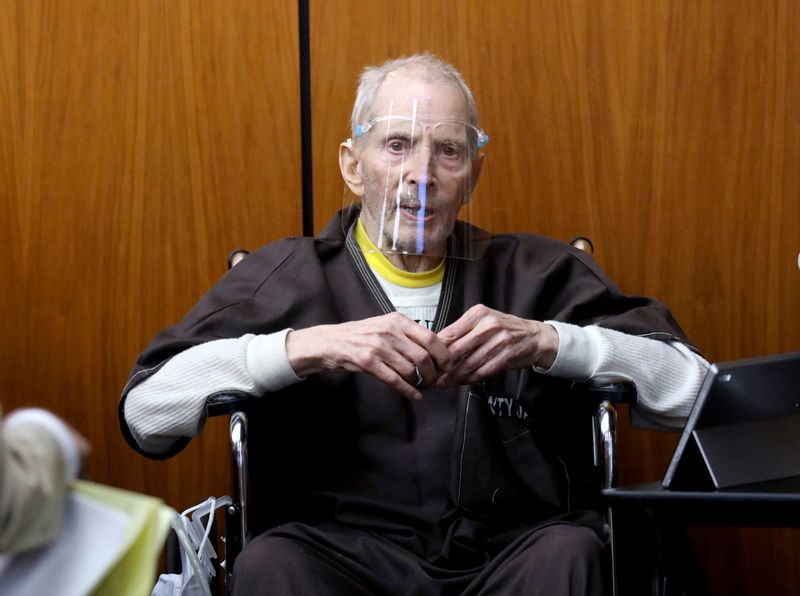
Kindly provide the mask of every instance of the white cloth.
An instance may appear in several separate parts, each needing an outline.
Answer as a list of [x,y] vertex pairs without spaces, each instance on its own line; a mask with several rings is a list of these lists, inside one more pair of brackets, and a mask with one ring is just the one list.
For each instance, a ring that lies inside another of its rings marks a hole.
[[591,380],[602,382],[627,381],[635,385],[637,392],[637,404],[649,420],[666,427],[680,427],[689,414],[709,366],[707,361],[680,342],[666,342],[653,340],[643,336],[632,336],[617,331],[595,326],[584,327],[553,321],[547,321],[559,334],[559,349],[554,363],[545,374],[581,382]]
[[35,424],[44,428],[56,439],[64,456],[68,483],[77,478],[81,467],[81,454],[76,441],[71,431],[62,420],[47,410],[36,408],[23,408],[12,411],[3,421],[7,430],[27,423]]

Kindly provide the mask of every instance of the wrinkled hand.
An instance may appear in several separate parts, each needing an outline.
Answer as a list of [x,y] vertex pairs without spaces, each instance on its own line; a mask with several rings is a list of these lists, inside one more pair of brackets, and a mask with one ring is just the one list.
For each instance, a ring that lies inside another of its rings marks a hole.
[[383,381],[404,396],[411,399],[420,399],[422,395],[416,386],[418,371],[427,386],[435,384],[441,373],[451,367],[450,353],[444,343],[437,335],[400,313],[391,313],[379,317],[333,325],[324,325],[293,331],[288,334],[286,341],[287,356],[296,373],[302,376],[326,370],[368,373]]
[[437,334],[447,346],[453,361],[453,368],[441,376],[437,384],[441,388],[477,382],[504,370],[519,369],[533,365],[550,368],[558,351],[558,335],[553,327],[534,320],[528,320],[494,310],[482,305],[475,305],[456,321]]

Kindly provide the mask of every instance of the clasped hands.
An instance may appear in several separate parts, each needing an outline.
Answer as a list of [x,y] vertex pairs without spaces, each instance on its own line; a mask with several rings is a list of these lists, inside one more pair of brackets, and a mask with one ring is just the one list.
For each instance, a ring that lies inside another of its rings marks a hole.
[[552,326],[503,313],[477,304],[463,314],[458,320],[436,334],[401,314],[394,313],[362,320],[332,325],[323,325],[289,332],[286,341],[287,356],[296,373],[301,376],[323,371],[343,371],[367,373],[381,380],[409,399],[421,399],[422,395],[417,385],[420,375],[424,385],[444,388],[477,382],[504,370],[519,369],[533,365],[549,368],[558,352],[558,334]]

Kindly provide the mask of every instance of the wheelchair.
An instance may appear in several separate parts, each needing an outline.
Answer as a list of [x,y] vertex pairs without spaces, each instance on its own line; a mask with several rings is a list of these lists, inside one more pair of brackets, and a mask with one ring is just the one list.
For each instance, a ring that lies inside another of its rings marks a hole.
[[[206,415],[210,417],[229,416],[229,429],[231,468],[231,503],[223,509],[224,528],[222,535],[225,553],[224,571],[226,591],[231,585],[236,559],[251,537],[251,523],[252,513],[248,501],[251,485],[248,467],[249,435],[252,398],[238,394],[221,393],[210,398],[206,405]],[[601,489],[616,487],[618,480],[617,455],[617,405],[622,404],[636,404],[636,388],[628,382],[605,382],[601,384],[586,383],[573,385],[573,391],[593,405],[593,413],[591,417],[591,446],[593,464]],[[617,556],[614,535],[614,521],[612,508],[608,507],[604,511],[609,540],[610,562],[610,582],[613,594],[617,594]],[[249,254],[245,249],[237,249],[228,254],[228,267],[233,267]],[[586,237],[579,237],[570,242],[574,247],[592,253],[594,248]]]

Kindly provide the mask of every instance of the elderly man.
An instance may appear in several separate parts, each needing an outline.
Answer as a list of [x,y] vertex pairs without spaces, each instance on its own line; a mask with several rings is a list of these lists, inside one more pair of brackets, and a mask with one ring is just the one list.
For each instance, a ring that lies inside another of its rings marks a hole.
[[340,170],[356,204],[340,212],[317,239],[292,238],[263,247],[230,271],[180,323],[157,336],[141,356],[120,401],[121,428],[133,448],[153,458],[173,455],[201,430],[206,398],[224,390],[256,396],[270,426],[270,461],[261,461],[273,489],[263,499],[278,505],[269,529],[249,543],[235,565],[236,593],[315,594],[603,594],[603,525],[586,507],[587,474],[577,444],[589,440],[579,427],[584,406],[569,390],[572,381],[602,377],[627,378],[637,385],[641,413],[666,425],[680,424],[688,413],[708,364],[690,348],[666,308],[652,300],[622,295],[587,256],[557,242],[531,235],[489,235],[461,221],[481,170],[481,149],[489,137],[480,129],[471,92],[453,67],[429,55],[414,55],[363,71],[352,117],[352,137],[339,148]]

